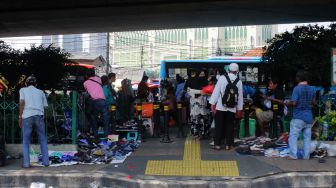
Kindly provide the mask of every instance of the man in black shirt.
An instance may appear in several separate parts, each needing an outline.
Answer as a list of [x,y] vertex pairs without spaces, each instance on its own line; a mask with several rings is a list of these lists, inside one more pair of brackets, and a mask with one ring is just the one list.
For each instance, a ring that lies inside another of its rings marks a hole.
[[265,136],[265,132],[264,128],[269,122],[273,120],[273,113],[272,108],[273,104],[278,104],[278,115],[282,116],[283,114],[283,107],[284,93],[280,83],[279,83],[277,79],[273,78],[269,82],[267,95],[262,96],[264,99],[263,106],[262,108],[258,108],[256,109],[257,127],[257,136]]

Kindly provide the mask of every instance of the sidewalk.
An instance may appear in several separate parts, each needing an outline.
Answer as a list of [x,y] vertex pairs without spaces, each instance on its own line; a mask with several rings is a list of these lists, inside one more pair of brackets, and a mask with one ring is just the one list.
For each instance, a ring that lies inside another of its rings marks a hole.
[[269,158],[262,156],[254,156],[240,155],[233,151],[227,151],[223,150],[217,151],[213,150],[208,144],[210,140],[203,140],[199,141],[191,138],[172,138],[173,143],[160,143],[160,139],[151,138],[141,144],[140,148],[131,155],[123,164],[83,165],[78,165],[46,168],[38,167],[26,170],[21,168],[21,160],[12,160],[8,161],[8,165],[0,168],[0,187],[27,187],[33,182],[42,182],[53,187],[90,187],[90,183],[94,182],[103,187],[219,187],[327,187],[336,186],[336,158],[326,157],[326,163],[318,163],[318,159],[304,160],[286,160],[282,158]]

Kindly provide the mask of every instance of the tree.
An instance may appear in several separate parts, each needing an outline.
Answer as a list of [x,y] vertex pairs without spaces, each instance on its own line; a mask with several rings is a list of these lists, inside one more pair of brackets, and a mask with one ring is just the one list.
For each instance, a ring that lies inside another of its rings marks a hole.
[[9,46],[2,41],[0,41],[0,73],[9,83],[9,87],[15,90],[14,86],[15,87],[23,74],[27,76],[34,74],[38,81],[40,88],[44,89],[57,88],[61,88],[62,80],[65,76],[66,70],[65,65],[70,62],[69,58],[70,54],[64,51],[59,48],[54,47],[50,45],[46,47],[42,45],[38,46],[33,45],[30,49],[26,49],[22,52],[14,49]]
[[21,55],[20,51],[16,50],[15,50],[8,45],[6,44],[2,41],[0,41],[0,74],[11,84],[15,82],[16,82],[19,77],[18,75],[19,75],[23,74],[23,70],[24,69],[20,68],[23,64],[22,65]]
[[66,52],[61,50],[60,48],[54,47],[51,45],[45,47],[42,45],[38,46],[32,45],[30,49],[25,49],[22,54],[22,59],[23,63],[27,69],[26,72],[28,75],[33,74],[35,75],[41,87],[45,89],[58,88],[61,82],[65,75],[65,67],[66,63],[69,63],[69,59],[70,54]]
[[309,73],[310,79],[309,77],[310,84],[326,86],[330,85],[331,77],[331,48],[336,47],[336,24],[332,24],[329,28],[324,28],[323,26],[313,25],[296,27],[292,33],[287,32],[277,35],[269,41],[264,54],[263,55],[263,61],[270,64],[268,68],[272,75],[278,77],[281,81],[290,82],[295,80],[295,74],[300,68],[305,70]]

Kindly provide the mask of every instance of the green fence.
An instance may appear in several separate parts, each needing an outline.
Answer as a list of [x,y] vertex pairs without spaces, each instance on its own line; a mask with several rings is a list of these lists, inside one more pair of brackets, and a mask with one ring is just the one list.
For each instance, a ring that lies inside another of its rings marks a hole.
[[[70,95],[57,95],[48,97],[48,107],[45,112],[46,129],[49,143],[55,144],[70,143],[76,143],[76,139],[78,131],[83,132],[88,132],[88,123],[85,112],[85,104],[83,95],[79,94],[76,92],[71,92]],[[21,143],[21,128],[18,127],[18,119],[19,97],[18,95],[4,95],[0,97],[0,133],[5,139],[6,143]],[[336,94],[331,95],[325,95],[320,97],[318,101],[316,116],[321,116],[331,110],[336,110]],[[37,135],[32,136],[32,143],[37,143]],[[286,117],[285,122],[289,123],[291,115]],[[292,113],[292,109],[288,109],[290,114]],[[289,128],[287,124],[286,129]]]
[[[78,99],[82,96],[78,96],[77,92],[71,92],[70,95],[57,95],[48,97],[48,106],[45,110],[45,115],[46,131],[48,138],[48,142],[53,144],[70,143],[76,143],[76,138],[77,130],[82,131],[88,127],[88,123],[86,119],[85,112],[85,105],[80,106]],[[21,128],[19,128],[18,123],[19,97],[14,95],[9,96],[7,95],[0,96],[0,133],[5,139],[6,143],[21,143],[22,137],[21,132]],[[32,143],[38,143],[37,135],[32,136]]]
[[330,111],[336,110],[336,94],[328,94],[320,97],[319,98],[317,106],[318,106],[318,116],[322,116],[326,114],[332,112]]

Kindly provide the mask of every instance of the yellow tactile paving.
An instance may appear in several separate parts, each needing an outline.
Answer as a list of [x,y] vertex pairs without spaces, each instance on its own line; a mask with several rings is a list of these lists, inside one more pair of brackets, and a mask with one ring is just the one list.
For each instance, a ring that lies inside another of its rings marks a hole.
[[192,137],[187,137],[184,148],[184,155],[183,160],[201,160],[200,144],[199,139],[196,139]]
[[184,155],[183,160],[149,160],[147,163],[145,174],[148,175],[178,176],[239,176],[239,172],[238,167],[236,161],[205,161],[201,160],[201,155],[200,144],[199,140],[189,137],[186,140],[184,150]]

